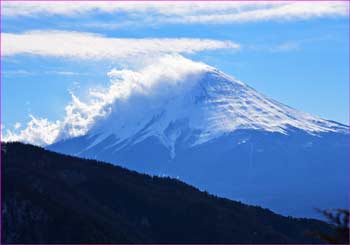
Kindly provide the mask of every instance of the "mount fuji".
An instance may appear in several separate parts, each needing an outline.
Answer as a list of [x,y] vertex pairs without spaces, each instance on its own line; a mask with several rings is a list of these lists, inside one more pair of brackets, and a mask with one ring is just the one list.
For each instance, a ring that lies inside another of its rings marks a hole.
[[341,208],[348,207],[348,167],[349,127],[336,122],[323,119],[297,110],[280,103],[258,92],[246,84],[208,65],[191,61],[182,57],[167,57],[139,72],[113,70],[110,75],[115,81],[112,88],[104,95],[104,113],[95,119],[84,133],[75,137],[61,137],[54,144],[48,145],[47,149],[76,156],[106,161],[147,174],[174,177],[214,194],[250,204],[262,206],[282,214],[300,217],[318,217],[315,208]]

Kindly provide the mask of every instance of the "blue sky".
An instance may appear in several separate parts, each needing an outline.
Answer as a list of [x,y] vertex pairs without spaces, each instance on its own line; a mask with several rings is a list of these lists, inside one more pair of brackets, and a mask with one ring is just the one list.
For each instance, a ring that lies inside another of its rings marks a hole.
[[[5,130],[15,131],[25,127],[31,115],[46,118],[51,121],[62,120],[65,115],[65,107],[71,100],[70,90],[83,99],[90,88],[106,86],[109,82],[107,74],[112,68],[131,67],[140,60],[159,52],[159,54],[177,52],[188,58],[209,64],[233,76],[272,98],[297,109],[325,118],[348,124],[349,98],[349,20],[346,3],[290,3],[286,5],[258,4],[230,6],[201,3],[194,5],[181,3],[165,6],[154,2],[152,6],[145,4],[124,6],[98,5],[89,6],[85,3],[74,4],[56,3],[3,4],[2,14],[2,125]],[[133,40],[120,43],[134,48],[132,41],[139,40],[136,50],[126,50],[122,47],[114,53],[105,53],[103,47],[98,47],[113,38]],[[82,53],[74,47],[70,47],[70,35],[82,39],[91,39],[96,46],[88,44],[86,53]],[[171,44],[165,43],[159,51],[154,48],[165,39],[171,40]],[[194,43],[188,46],[179,38],[191,39]],[[97,33],[103,40],[97,42],[92,35]],[[55,42],[60,43],[53,48],[48,45]],[[170,46],[178,47],[175,52]],[[97,52],[89,53],[92,48]],[[39,40],[38,36],[43,37],[43,41]],[[32,36],[33,30],[36,36]]]

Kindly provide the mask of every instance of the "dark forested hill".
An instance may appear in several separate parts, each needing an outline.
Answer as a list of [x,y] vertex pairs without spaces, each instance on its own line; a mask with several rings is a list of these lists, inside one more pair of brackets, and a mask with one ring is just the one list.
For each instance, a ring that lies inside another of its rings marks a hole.
[[331,232],[332,227],[318,220],[288,218],[276,214],[266,209],[250,206],[237,202],[215,197],[174,179],[167,178],[151,177],[108,164],[90,160],[86,160],[54,153],[34,146],[17,143],[2,144],[2,243],[317,243],[322,242],[306,234],[313,231]]

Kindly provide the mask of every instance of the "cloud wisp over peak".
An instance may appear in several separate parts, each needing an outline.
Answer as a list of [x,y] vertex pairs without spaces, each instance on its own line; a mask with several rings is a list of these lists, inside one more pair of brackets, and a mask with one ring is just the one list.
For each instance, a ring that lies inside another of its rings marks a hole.
[[2,135],[2,140],[7,141],[19,141],[44,146],[51,144],[59,140],[83,135],[89,131],[94,125],[111,113],[112,109],[117,101],[125,101],[131,96],[135,95],[146,94],[156,99],[163,98],[175,92],[190,86],[189,82],[193,80],[188,77],[192,78],[211,68],[206,64],[190,60],[179,55],[166,55],[154,60],[140,69],[135,71],[123,69],[121,70],[113,69],[107,74],[110,79],[110,84],[107,88],[99,89],[92,88],[89,93],[89,97],[87,101],[83,101],[71,92],[71,101],[65,108],[66,113],[63,119],[58,121],[51,121],[46,118],[29,115],[30,119],[26,126],[18,127],[14,126],[14,130],[7,129]]

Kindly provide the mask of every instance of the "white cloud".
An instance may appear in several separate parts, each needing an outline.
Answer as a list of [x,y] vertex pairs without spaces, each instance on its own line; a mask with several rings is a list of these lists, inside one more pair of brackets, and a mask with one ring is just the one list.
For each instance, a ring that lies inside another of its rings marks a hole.
[[[20,141],[44,146],[55,142],[61,139],[69,138],[83,135],[115,109],[118,104],[128,99],[132,96],[143,95],[150,95],[160,103],[163,103],[161,98],[166,98],[171,95],[175,97],[177,92],[181,93],[182,90],[191,86],[191,81],[195,81],[194,77],[202,74],[203,71],[211,68],[203,63],[195,62],[178,55],[166,55],[149,64],[137,71],[112,69],[108,74],[111,81],[110,86],[104,89],[91,89],[88,101],[83,102],[72,93],[72,101],[65,107],[66,115],[61,121],[51,122],[44,118],[38,118],[31,115],[31,119],[25,128],[16,133],[8,129],[4,136],[4,141]],[[137,116],[139,113],[131,113]]]
[[155,56],[170,53],[193,53],[205,50],[226,49],[238,49],[239,45],[233,42],[208,39],[172,38],[154,39],[150,38],[140,39],[116,38],[112,38],[90,33],[55,31],[33,31],[20,34],[6,33],[2,33],[2,55],[7,56],[21,54],[27,54],[45,56],[86,59],[122,59],[136,57],[148,56],[152,55]]
[[28,123],[25,129],[21,130],[19,133],[15,133],[10,130],[6,131],[5,135],[3,135],[2,140],[7,141],[20,141],[30,143],[37,145],[45,145],[49,144],[54,141],[58,134],[60,129],[60,122],[51,122],[46,119],[41,118],[37,118],[31,115],[30,114],[31,119]]
[[[33,72],[35,71],[19,70],[5,70],[7,71],[2,71],[2,74],[5,75],[27,75],[25,76],[32,75],[42,75],[42,71],[41,73]],[[47,74],[52,75],[71,76],[86,75],[89,73],[74,72],[72,71],[65,71],[53,70],[51,71],[46,71],[43,73]]]
[[14,128],[17,129],[19,129],[21,127],[21,123],[17,122],[14,124]]
[[164,21],[176,23],[220,23],[253,22],[259,21],[278,20],[290,21],[291,20],[303,20],[312,18],[323,17],[347,16],[349,9],[346,3],[342,2],[302,2],[304,3],[296,2],[286,2],[282,4],[274,4],[267,6],[237,11],[238,12],[231,12],[203,14],[195,14],[172,18],[166,19]]
[[254,51],[258,51],[274,53],[285,52],[300,50],[302,46],[303,43],[308,42],[304,40],[300,40],[296,41],[294,40],[292,41],[287,41],[277,44],[258,44],[247,46],[245,47],[248,49]]
[[68,71],[48,71],[44,73],[49,74],[60,75],[65,76],[73,76],[84,75],[84,74],[76,72]]
[[[117,15],[121,13],[127,14],[129,18],[134,19],[144,20],[146,16],[154,22],[189,23],[227,23],[272,20],[284,20],[305,19],[322,17],[343,16],[348,16],[348,6],[347,2],[324,1],[316,2],[294,2],[290,1],[266,2],[231,2],[227,1],[203,2],[97,2],[3,2],[3,16],[38,16],[43,14],[50,15],[79,16],[83,14],[104,13]],[[116,23],[109,24],[116,26]]]
[[7,71],[2,71],[2,74],[5,75],[31,75],[34,73],[26,70],[5,70]]
[[292,41],[288,42],[282,43],[271,49],[271,52],[283,52],[297,50],[301,47],[300,46],[298,42],[293,42]]

